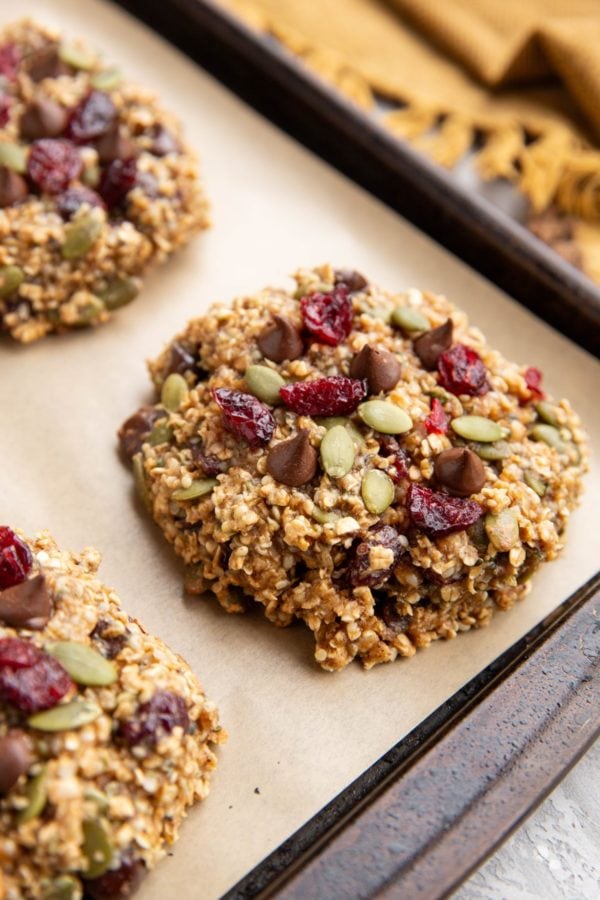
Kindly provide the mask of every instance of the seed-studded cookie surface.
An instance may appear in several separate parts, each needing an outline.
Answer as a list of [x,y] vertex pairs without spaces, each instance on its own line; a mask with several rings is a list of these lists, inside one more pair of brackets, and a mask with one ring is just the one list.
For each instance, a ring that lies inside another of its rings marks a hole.
[[141,287],[140,277],[151,264],[163,261],[208,224],[207,204],[199,184],[196,158],[183,141],[179,123],[159,106],[154,95],[124,80],[118,68],[107,65],[94,51],[30,21],[22,21],[0,31],[0,328],[25,344],[52,332],[105,322],[113,311],[133,300]]
[[123,611],[118,596],[96,578],[100,555],[91,548],[78,555],[61,552],[46,531],[30,542],[6,526],[0,526],[0,896],[5,900],[105,898],[130,896],[146,874],[164,855],[174,841],[187,808],[208,794],[210,774],[216,763],[213,747],[223,739],[215,706],[207,700],[196,677],[184,661]]
[[231,307],[216,306],[187,326],[149,367],[160,401],[135,413],[119,433],[123,452],[132,458],[137,487],[150,512],[187,565],[186,586],[192,592],[212,591],[226,610],[241,613],[253,600],[262,604],[269,619],[281,627],[302,619],[315,635],[317,661],[328,670],[340,669],[357,656],[367,667],[412,654],[435,639],[489,623],[494,607],[508,608],[529,591],[529,579],[541,561],[556,557],[569,514],[578,500],[585,463],[585,437],[568,402],[546,397],[539,370],[506,361],[446,298],[414,290],[395,296],[369,283],[360,273],[326,267],[298,272],[296,293],[273,289],[236,300]]

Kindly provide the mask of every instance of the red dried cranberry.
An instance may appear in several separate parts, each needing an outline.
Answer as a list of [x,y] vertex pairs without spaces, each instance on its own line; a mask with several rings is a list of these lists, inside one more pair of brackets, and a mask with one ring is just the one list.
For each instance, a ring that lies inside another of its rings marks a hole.
[[445,434],[448,432],[449,424],[449,419],[440,400],[434,397],[431,402],[431,410],[430,414],[426,419],[424,423],[428,433]]
[[54,707],[73,687],[73,683],[62,665],[54,658],[37,648],[31,643],[15,638],[0,639],[0,700],[26,713],[33,713]]
[[32,555],[27,545],[9,528],[5,526],[0,526],[0,590],[14,586],[24,581],[32,567]]
[[9,114],[11,103],[10,98],[4,95],[0,95],[0,127],[4,127],[7,123],[9,118]]
[[524,373],[524,377],[527,387],[535,400],[543,400],[545,397],[545,393],[541,388],[541,384],[543,376],[541,371],[535,367],[528,367]]
[[16,77],[19,65],[19,54],[15,43],[6,43],[0,47],[0,76],[4,76],[9,81],[13,81]]
[[434,537],[441,537],[465,529],[475,523],[482,516],[483,511],[477,502],[470,500],[450,496],[421,485],[411,484],[407,493],[408,509],[412,524]]
[[305,327],[318,341],[335,347],[348,336],[352,327],[353,310],[347,287],[341,284],[328,293],[315,292],[304,296],[301,301],[301,306]]
[[71,114],[66,133],[67,137],[77,144],[83,144],[91,142],[103,135],[107,132],[117,116],[117,110],[110,96],[102,91],[93,90],[76,105]]
[[[388,580],[403,550],[403,546],[399,534],[392,526],[381,524],[373,527],[352,548],[346,575],[347,580],[352,587],[361,586],[378,587]],[[393,559],[385,569],[372,569],[370,561],[371,550],[379,547],[389,549],[393,554]]]
[[44,193],[57,194],[64,192],[72,181],[80,174],[82,167],[82,161],[78,150],[71,142],[60,139],[45,138],[32,142],[27,167],[30,178]]
[[280,395],[285,405],[290,409],[300,415],[321,416],[329,416],[348,415],[354,411],[367,394],[366,380],[353,379],[343,376],[332,376],[286,385],[280,389]]
[[252,395],[236,390],[221,388],[212,391],[213,398],[222,411],[225,427],[235,435],[246,440],[251,447],[256,447],[268,442],[271,438],[275,427],[275,422],[272,412],[267,406]]
[[121,724],[119,731],[120,737],[130,746],[142,744],[152,747],[156,745],[162,737],[172,732],[175,727],[181,727],[185,732],[189,726],[189,718],[185,702],[182,697],[170,691],[159,691],[148,701],[140,705],[134,718]]
[[76,185],[69,188],[57,197],[57,209],[61,216],[66,220],[71,218],[77,211],[83,203],[87,203],[91,206],[104,208],[105,204],[99,195],[91,189],[83,185]]
[[109,208],[115,207],[124,199],[129,191],[135,186],[137,175],[137,163],[134,156],[124,160],[116,159],[106,168],[102,174],[98,188],[99,193]]
[[127,898],[132,896],[140,886],[146,874],[146,867],[142,860],[136,859],[129,854],[123,860],[119,868],[109,870],[97,878],[85,881],[85,896],[97,900],[114,900],[114,898]]
[[447,390],[456,395],[466,394],[472,396],[485,394],[489,389],[486,370],[483,362],[476,351],[464,344],[455,344],[439,356],[438,363],[438,370],[440,377],[440,384]]

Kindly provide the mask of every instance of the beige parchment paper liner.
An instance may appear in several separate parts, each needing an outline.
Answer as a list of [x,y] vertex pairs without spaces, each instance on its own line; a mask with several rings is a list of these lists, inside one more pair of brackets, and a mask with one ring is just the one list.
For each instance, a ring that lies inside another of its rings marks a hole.
[[[510,612],[497,614],[491,627],[435,646],[415,657],[365,672],[357,664],[336,675],[321,672],[312,661],[311,638],[300,627],[279,631],[256,614],[229,617],[214,602],[182,597],[179,564],[132,498],[131,477],[117,457],[114,433],[121,421],[150,395],[143,359],[156,355],[165,341],[211,301],[282,282],[298,266],[325,262],[355,267],[391,290],[417,286],[443,292],[461,306],[507,356],[542,368],[548,390],[571,399],[591,434],[593,448],[600,445],[600,365],[396,216],[266,123],[166,43],[109,4],[94,0],[22,0],[17,11],[88,37],[143,84],[158,90],[164,102],[184,119],[190,140],[201,153],[208,193],[214,204],[214,228],[148,281],[143,296],[100,330],[48,340],[24,349],[0,341],[0,520],[34,531],[48,526],[63,546],[78,549],[91,543],[104,553],[101,577],[119,590],[126,608],[190,660],[210,697],[217,701],[231,740],[222,748],[210,798],[190,815],[172,855],[149,877],[140,893],[142,900],[217,898],[432,711],[592,575],[599,556],[597,517],[600,475],[594,454],[584,502],[572,518],[565,554],[540,572],[531,595]],[[2,4],[0,21],[7,21],[14,8]]]

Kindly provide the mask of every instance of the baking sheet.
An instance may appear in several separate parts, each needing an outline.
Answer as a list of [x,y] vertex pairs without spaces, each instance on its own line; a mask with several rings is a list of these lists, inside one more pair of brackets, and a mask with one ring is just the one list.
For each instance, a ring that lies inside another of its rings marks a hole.
[[[600,440],[600,411],[597,401],[600,364],[536,319],[390,211],[274,129],[167,44],[120,11],[99,0],[22,0],[18,11],[87,36],[141,82],[154,88],[185,121],[189,138],[201,152],[205,179],[214,207],[214,229],[150,279],[142,297],[102,329],[49,340],[26,349],[0,343],[0,409],[2,425],[0,488],[0,519],[31,531],[48,526],[63,546],[95,545],[104,552],[103,579],[118,588],[127,608],[186,657],[198,672],[209,696],[217,701],[231,740],[222,748],[211,797],[191,814],[173,853],[144,884],[141,900],[215,898],[224,892],[435,708],[548,613],[596,570],[599,546],[596,511],[600,495],[600,472],[596,466],[588,477],[585,502],[573,518],[566,553],[538,575],[532,595],[514,610],[497,614],[492,627],[435,646],[413,659],[364,672],[357,664],[336,675],[321,672],[312,662],[312,639],[301,627],[277,630],[256,613],[241,617],[227,616],[215,603],[182,597],[179,564],[132,498],[130,476],[117,457],[114,433],[121,421],[150,396],[144,361],[209,302],[285,281],[295,267],[329,261],[340,267],[354,267],[393,290],[414,285],[448,293],[508,356],[543,368],[548,390],[570,397],[583,416],[596,446]],[[0,21],[8,21],[15,8],[1,0]]]

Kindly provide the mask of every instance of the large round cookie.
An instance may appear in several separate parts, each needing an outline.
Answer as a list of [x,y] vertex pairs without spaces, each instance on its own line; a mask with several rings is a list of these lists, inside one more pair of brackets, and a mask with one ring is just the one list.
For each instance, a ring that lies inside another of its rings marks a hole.
[[186,584],[193,592],[212,591],[227,610],[238,612],[257,600],[273,623],[283,626],[302,619],[315,634],[317,660],[325,669],[340,669],[357,656],[368,668],[489,621],[495,607],[508,608],[528,592],[530,577],[541,561],[557,556],[569,514],[578,500],[585,463],[584,435],[568,401],[547,398],[537,369],[507,362],[446,298],[411,289],[407,294],[388,294],[357,274],[325,267],[298,272],[296,293],[271,288],[212,310],[190,323],[149,367],[160,401],[137,412],[120,430],[123,451],[132,458],[138,487],[156,522],[188,566]]
[[4,900],[105,898],[129,896],[175,840],[187,808],[208,795],[210,774],[216,764],[213,747],[223,739],[215,706],[207,700],[196,677],[184,661],[123,611],[117,594],[96,578],[100,555],[90,548],[79,554],[61,552],[46,531],[31,542],[3,525],[0,529],[0,897]]
[[179,123],[161,108],[152,94],[124,80],[118,69],[106,66],[90,48],[69,42],[54,31],[25,20],[0,31],[0,328],[25,344],[50,333],[105,322],[114,310],[133,300],[141,286],[140,277],[151,264],[162,262],[208,224],[206,200],[200,187],[195,156],[182,140]]

